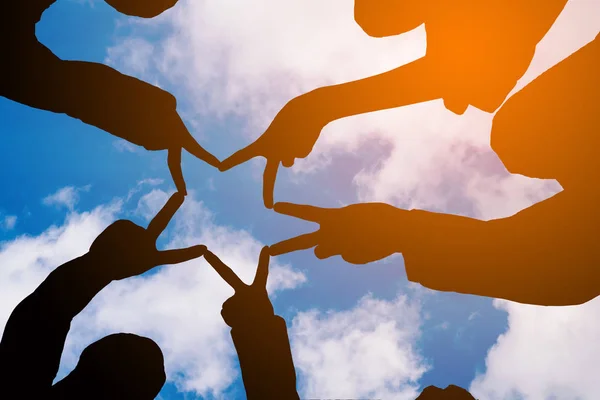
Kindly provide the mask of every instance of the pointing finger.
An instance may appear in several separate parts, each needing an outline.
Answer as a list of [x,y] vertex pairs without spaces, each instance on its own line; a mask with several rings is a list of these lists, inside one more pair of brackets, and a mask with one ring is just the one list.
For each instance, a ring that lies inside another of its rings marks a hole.
[[291,203],[283,202],[279,202],[274,205],[274,210],[278,213],[302,219],[308,221],[315,222],[319,223],[330,209],[322,208],[317,207],[308,205],[300,205]]
[[194,138],[189,132],[184,137],[182,145],[183,145],[183,148],[191,154],[201,160],[216,168],[220,168],[221,162],[217,158],[202,147]]
[[311,248],[315,246],[319,243],[319,231],[318,231],[302,235],[282,241],[270,246],[270,255],[275,256],[284,254],[296,251],[303,250]]
[[268,158],[267,157],[267,161],[263,177],[263,198],[265,207],[269,209],[273,208],[274,198],[274,190],[276,178],[279,166],[280,161]]
[[268,246],[262,248],[259,258],[259,261],[257,270],[252,286],[266,288],[269,270],[270,255]]
[[222,172],[230,169],[251,159],[261,155],[261,147],[259,143],[260,138],[254,142],[242,149],[238,151],[226,159],[221,163],[219,168]]
[[204,257],[207,261],[215,270],[236,292],[240,289],[246,287],[245,283],[242,281],[240,279],[235,273],[214,254],[211,251],[207,250],[204,255]]
[[165,205],[158,213],[150,222],[147,228],[147,232],[155,239],[162,233],[167,226],[174,215],[183,203],[184,197],[182,193],[176,191],[169,199]]
[[184,196],[187,195],[186,185],[183,176],[181,164],[181,154],[182,148],[178,147],[168,149],[168,155],[167,159],[168,163],[168,167],[178,192],[182,193]]
[[206,246],[202,245],[194,246],[188,248],[178,249],[159,251],[156,257],[156,265],[163,265],[176,264],[188,261],[203,256],[207,250]]

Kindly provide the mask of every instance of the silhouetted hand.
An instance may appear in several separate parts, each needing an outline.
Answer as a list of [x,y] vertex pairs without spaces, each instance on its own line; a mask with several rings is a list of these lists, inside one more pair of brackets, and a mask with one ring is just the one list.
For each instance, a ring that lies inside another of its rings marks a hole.
[[401,229],[409,229],[408,226],[396,228],[396,220],[404,215],[408,218],[411,212],[398,209],[385,203],[366,203],[356,204],[340,208],[322,208],[306,205],[298,205],[284,202],[274,204],[274,210],[279,213],[317,223],[321,226],[318,231],[298,236],[278,243],[271,246],[270,254],[274,256],[315,247],[314,253],[320,260],[340,254],[345,261],[355,264],[364,264],[381,259],[398,252],[398,241],[397,232]]
[[220,170],[225,171],[258,156],[265,157],[267,161],[263,177],[263,193],[264,203],[267,208],[273,208],[273,195],[276,178],[280,162],[286,167],[292,167],[296,158],[304,158],[309,155],[323,128],[328,122],[319,109],[318,105],[305,94],[295,98],[288,102],[277,115],[267,130],[254,142],[235,153],[221,163]]
[[181,249],[158,251],[156,247],[156,241],[184,200],[184,196],[178,192],[173,195],[145,229],[128,220],[118,220],[104,230],[91,245],[89,254],[102,261],[109,270],[112,280],[118,280],[142,274],[159,265],[182,263],[203,256],[206,250],[206,246],[202,245]]
[[237,275],[215,255],[207,249],[204,257],[217,272],[234,290],[235,294],[224,303],[222,308],[221,315],[228,326],[233,327],[260,325],[260,321],[274,316],[274,309],[268,297],[266,286],[268,276],[269,262],[270,257],[269,252],[269,247],[264,247],[260,253],[258,267],[253,283],[248,285],[241,281]]

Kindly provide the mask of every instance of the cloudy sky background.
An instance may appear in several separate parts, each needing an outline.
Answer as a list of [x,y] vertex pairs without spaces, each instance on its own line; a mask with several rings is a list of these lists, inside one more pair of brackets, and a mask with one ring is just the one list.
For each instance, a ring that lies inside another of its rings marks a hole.
[[[477,398],[493,400],[600,399],[599,300],[578,307],[546,308],[428,290],[407,282],[401,255],[357,268],[337,258],[319,261],[308,251],[275,258],[268,285],[276,311],[287,320],[302,398],[369,398],[413,400],[424,386],[456,384],[470,389]],[[37,30],[39,39],[62,58],[102,62],[171,91],[179,99],[179,111],[198,140],[222,160],[261,134],[281,107],[292,97],[320,86],[370,76],[419,58],[425,53],[425,34],[422,28],[394,38],[371,39],[353,22],[352,0],[218,0],[181,0],[177,6],[152,21],[123,17],[101,1],[60,0],[46,12]],[[147,152],[67,117],[39,111],[0,98],[0,177],[4,185],[0,198],[0,330],[15,306],[45,278],[53,268],[87,251],[94,238],[116,218],[128,218],[145,225],[174,190],[166,168],[166,154]],[[279,174],[275,199],[333,207],[363,201],[386,201],[401,207],[435,210],[486,219],[508,216],[561,190],[557,182],[508,174],[489,145],[492,115],[470,108],[462,117],[451,114],[439,101],[338,120],[326,127],[311,156]],[[161,394],[162,400],[244,398],[232,341],[218,311],[232,291],[202,259],[180,265],[161,268],[147,275],[109,285],[74,321],[63,356],[60,377],[69,372],[85,345],[112,332],[131,332],[154,338],[164,351],[169,381]],[[191,192],[159,244],[168,247],[205,243],[248,282],[252,278],[261,246],[315,228],[311,225],[264,210],[260,177],[265,160],[256,160],[222,174],[185,154],[184,171]],[[534,62],[516,90],[593,39],[600,29],[600,0],[571,0],[548,36],[539,44]]]

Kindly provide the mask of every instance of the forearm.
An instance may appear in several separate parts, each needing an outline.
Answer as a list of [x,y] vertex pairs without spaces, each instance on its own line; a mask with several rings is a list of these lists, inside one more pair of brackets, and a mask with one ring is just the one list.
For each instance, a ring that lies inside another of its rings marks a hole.
[[350,116],[409,105],[433,100],[441,98],[440,86],[436,84],[434,69],[429,66],[429,61],[424,57],[390,71],[360,80],[341,84],[323,87],[305,94],[307,103],[313,105],[314,112],[320,115],[326,124],[335,120]]
[[457,216],[429,213],[422,211],[412,211],[415,222],[414,236],[403,251],[408,279],[431,289],[506,299],[529,304],[544,305],[569,305],[580,304],[590,300],[598,294],[598,268],[600,257],[593,242],[593,224],[599,222],[583,215],[566,215],[571,209],[559,207],[560,199],[549,199],[508,218],[486,222]]
[[58,370],[61,355],[70,326],[71,320],[84,309],[97,293],[110,283],[111,279],[104,274],[101,266],[92,259],[90,255],[86,254],[55,269],[37,289],[20,303],[12,313],[6,325],[0,346],[0,358],[3,372],[17,380],[23,375],[23,371],[28,371],[25,377],[34,384],[40,382],[50,386]]
[[285,322],[280,316],[273,316],[263,321],[247,327],[239,326],[231,329],[231,334],[238,356],[248,400],[274,398],[285,400],[299,399],[296,389],[296,376]]

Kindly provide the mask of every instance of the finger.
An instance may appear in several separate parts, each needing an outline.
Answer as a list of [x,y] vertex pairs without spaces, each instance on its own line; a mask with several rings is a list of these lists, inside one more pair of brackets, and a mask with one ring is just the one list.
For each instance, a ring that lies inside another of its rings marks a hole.
[[265,207],[269,209],[273,208],[274,198],[274,190],[276,178],[279,166],[280,161],[268,158],[267,161],[263,177],[263,198]]
[[187,248],[159,251],[156,257],[156,265],[163,265],[176,264],[188,261],[194,259],[198,258],[204,255],[207,249],[205,245],[198,245]]
[[315,222],[319,223],[330,209],[322,208],[317,207],[308,205],[301,205],[284,202],[278,202],[273,207],[275,212],[282,214],[302,219],[308,221]]
[[319,241],[318,231],[307,234],[302,235],[282,241],[270,246],[269,252],[271,256],[275,256],[292,252],[311,248],[317,245]]
[[340,254],[333,247],[329,247],[324,245],[318,245],[317,247],[316,245],[314,252],[315,256],[319,259],[324,259]]
[[207,261],[224,280],[236,291],[245,287],[246,286],[234,272],[226,265],[214,254],[210,251],[206,250],[204,257]]
[[228,170],[253,158],[261,155],[261,146],[259,140],[259,139],[242,149],[238,151],[223,161],[221,163],[219,168],[222,172]]
[[295,161],[295,158],[293,157],[289,158],[287,158],[282,160],[282,165],[287,168],[289,168],[293,166]]
[[184,136],[183,142],[182,144],[184,149],[194,156],[203,161],[216,168],[220,168],[221,162],[213,155],[206,150],[194,139],[192,135],[188,133],[188,134]]
[[269,269],[270,255],[269,251],[270,251],[269,247],[265,246],[261,251],[259,258],[259,261],[257,270],[252,286],[256,287],[265,288],[267,283]]
[[165,205],[158,213],[150,222],[148,226],[147,231],[153,238],[157,238],[165,229],[176,212],[183,203],[184,197],[182,193],[176,191],[169,199]]
[[187,195],[186,185],[183,176],[181,165],[181,155],[182,149],[179,147],[175,148],[168,149],[168,167],[170,171],[173,180],[178,191],[184,195]]

